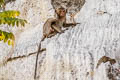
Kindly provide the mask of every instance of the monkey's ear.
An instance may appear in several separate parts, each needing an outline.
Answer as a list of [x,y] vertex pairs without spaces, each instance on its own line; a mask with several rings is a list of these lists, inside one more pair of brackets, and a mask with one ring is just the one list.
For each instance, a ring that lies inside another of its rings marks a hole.
[[55,9],[55,13],[59,14],[58,13],[58,9]]

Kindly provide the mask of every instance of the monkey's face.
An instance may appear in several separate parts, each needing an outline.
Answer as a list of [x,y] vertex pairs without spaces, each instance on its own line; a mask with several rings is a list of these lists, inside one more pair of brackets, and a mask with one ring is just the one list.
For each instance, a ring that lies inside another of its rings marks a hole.
[[66,15],[66,11],[64,10],[60,10],[59,12],[59,16],[62,17],[64,17]]

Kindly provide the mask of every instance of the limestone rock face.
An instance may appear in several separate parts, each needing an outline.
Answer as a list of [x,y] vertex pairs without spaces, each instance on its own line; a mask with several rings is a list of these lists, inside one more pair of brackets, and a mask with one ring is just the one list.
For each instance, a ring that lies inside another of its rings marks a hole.
[[[82,2],[86,3],[79,9],[75,9],[77,8],[75,6],[74,9],[71,8],[68,10],[77,10],[77,14],[76,14],[75,18],[76,22],[80,22],[82,24],[79,24],[73,28],[70,27],[65,33],[61,34],[57,34],[57,35],[42,42],[42,48],[46,48],[46,51],[42,52],[39,56],[37,74],[37,79],[35,80],[119,80],[120,78],[120,53],[119,55],[120,47],[120,9],[120,0],[87,0]],[[0,80],[34,80],[34,76],[35,62],[37,49],[42,36],[42,27],[44,23],[49,17],[53,17],[54,16],[55,0],[16,0],[16,1],[8,3],[7,2],[6,9],[7,10],[19,10],[21,13],[20,19],[21,18],[27,19],[28,23],[29,24],[26,24],[25,28],[16,28],[9,29],[5,27],[5,30],[11,31],[15,34],[16,38],[16,44],[14,49],[14,53],[10,56],[12,59],[8,61],[6,65],[2,66],[0,66]],[[1,63],[8,54],[9,56],[9,52],[12,46],[8,46],[2,42],[0,42],[0,61]],[[68,2],[73,1],[71,0],[59,0],[61,5],[62,3],[67,1]],[[75,1],[82,1],[80,0],[72,0]],[[106,55],[106,58],[102,57]]]

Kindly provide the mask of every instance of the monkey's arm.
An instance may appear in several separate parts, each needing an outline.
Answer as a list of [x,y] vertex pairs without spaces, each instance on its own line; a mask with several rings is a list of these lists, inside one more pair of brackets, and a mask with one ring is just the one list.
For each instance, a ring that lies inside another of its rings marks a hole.
[[64,27],[76,26],[77,24],[81,24],[79,23],[64,23],[63,26]]

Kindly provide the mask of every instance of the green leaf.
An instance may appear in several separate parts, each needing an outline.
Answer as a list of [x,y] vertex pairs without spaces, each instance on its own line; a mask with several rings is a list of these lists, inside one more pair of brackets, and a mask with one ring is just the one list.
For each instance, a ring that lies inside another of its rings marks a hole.
[[15,38],[13,34],[14,33],[9,32],[11,33],[0,30],[0,41],[2,41],[2,40],[6,43],[8,40],[8,45],[14,45],[14,42]]
[[19,25],[19,21],[16,21],[17,28]]
[[10,27],[10,25],[14,27],[15,26],[15,22],[17,27],[19,26],[20,23],[22,25],[20,26],[25,26],[25,23],[27,23],[27,21],[22,19],[16,18],[5,17],[3,18],[0,17],[0,23],[3,24],[8,24]]
[[4,43],[6,43],[8,39],[9,38],[5,38],[4,41]]
[[11,40],[8,40],[8,45],[11,45]]
[[8,40],[8,45],[14,45],[14,41],[10,40]]
[[15,26],[15,21],[13,21],[12,24],[12,26]]
[[27,20],[24,20],[25,23],[27,23]]
[[[26,26],[24,25],[28,22],[27,21],[23,19],[17,18],[20,14],[20,12],[15,10],[8,10],[6,11],[0,12],[0,26],[2,24],[6,24],[10,26],[13,26],[13,28],[16,24],[17,27],[21,25],[22,26]],[[2,41],[3,39],[4,43],[8,42],[8,45],[10,45],[14,46],[15,37],[14,37],[13,33],[11,33],[4,31],[0,30],[0,41]],[[0,7],[4,8],[5,5],[4,0],[0,0]]]
[[20,15],[20,12],[15,10],[10,10],[6,11],[0,12],[0,17],[5,18],[5,17],[9,17],[14,18]]

